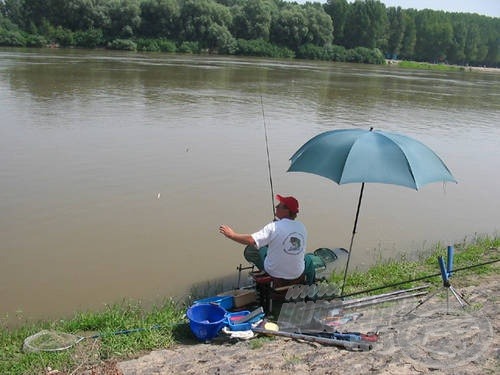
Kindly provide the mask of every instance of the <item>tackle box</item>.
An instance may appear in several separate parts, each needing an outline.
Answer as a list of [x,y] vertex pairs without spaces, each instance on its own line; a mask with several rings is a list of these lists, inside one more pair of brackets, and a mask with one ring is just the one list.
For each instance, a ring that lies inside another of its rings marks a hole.
[[233,300],[233,308],[237,309],[254,303],[257,301],[257,295],[255,290],[242,289],[231,290],[226,292],[220,293],[219,296],[230,296]]

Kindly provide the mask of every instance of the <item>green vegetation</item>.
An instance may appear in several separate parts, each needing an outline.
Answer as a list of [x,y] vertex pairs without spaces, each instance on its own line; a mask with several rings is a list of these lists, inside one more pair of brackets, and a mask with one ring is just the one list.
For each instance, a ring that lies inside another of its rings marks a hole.
[[274,339],[274,337],[270,336],[262,336],[251,340],[250,342],[249,340],[249,345],[250,349],[254,350],[262,348],[266,342],[270,341]]
[[0,0],[0,46],[25,47],[55,46],[93,48],[99,47],[137,51],[226,54],[309,59],[383,64],[386,58],[441,63],[495,67],[500,66],[500,19],[472,14],[387,7],[378,0],[329,0],[323,3],[311,1],[304,4],[280,0],[87,0]]
[[[80,313],[71,319],[51,322],[40,322],[9,329],[3,326],[0,331],[0,374],[45,374],[48,367],[69,373],[83,363],[86,365],[109,359],[124,359],[143,352],[171,346],[178,342],[192,339],[192,335],[183,317],[186,306],[169,299],[163,305],[146,308],[138,303],[124,303],[106,307],[105,311]],[[436,262],[439,255],[446,256],[446,247],[438,245],[427,254],[422,254],[418,260],[409,260],[404,257],[397,260],[380,261],[365,272],[355,271],[348,276],[345,294],[440,273]],[[101,333],[101,338],[84,340],[70,349],[55,353],[23,353],[22,348],[24,339],[43,329],[49,329],[76,334],[87,337],[97,333]],[[476,238],[472,243],[455,244],[454,268],[457,269],[498,259],[499,237]],[[495,263],[460,271],[460,281],[464,276],[486,274],[495,272]],[[255,349],[262,347],[263,343],[272,338],[262,337],[251,341],[250,348]],[[145,330],[125,335],[114,335],[118,330],[144,328]],[[425,280],[438,286],[442,283],[440,275]],[[333,275],[332,282],[341,281],[341,275]],[[406,283],[399,288],[414,286],[419,283]]]
[[[409,288],[424,283],[431,283],[435,285],[441,285],[442,281],[438,264],[438,257],[443,256],[446,260],[447,247],[438,245],[427,254],[421,254],[418,260],[408,260],[404,255],[397,259],[381,260],[364,272],[357,270],[348,274],[344,294],[348,294],[379,287],[380,286],[395,284],[436,274],[436,276],[422,281],[401,284],[399,288]],[[498,259],[500,243],[500,237],[477,238],[471,243],[454,244],[455,251],[454,256],[454,269],[464,268],[476,264],[483,263],[493,260]],[[460,271],[460,277],[475,274],[485,274],[493,272],[495,266],[491,264]],[[334,274],[330,281],[341,285],[344,275]],[[383,288],[376,293],[384,293]]]
[[408,61],[402,61],[398,63],[398,66],[403,68],[418,69],[432,70],[443,71],[464,71],[465,69],[464,67],[442,64],[433,64],[420,62]]
[[[183,319],[184,307],[175,304],[173,300],[168,300],[164,304],[147,309],[137,303],[124,302],[116,305],[108,306],[101,312],[92,312],[78,313],[72,319],[47,322],[28,323],[17,328],[10,329],[0,326],[0,374],[45,374],[48,367],[56,369],[65,373],[69,373],[84,362],[88,365],[112,358],[122,358],[145,351],[168,347],[181,338],[191,334]],[[86,337],[96,334],[101,334],[100,338],[83,340],[70,349],[58,352],[44,352],[26,353],[22,350],[24,339],[44,329],[70,333]],[[121,330],[141,328],[145,330],[122,335],[113,334]]]

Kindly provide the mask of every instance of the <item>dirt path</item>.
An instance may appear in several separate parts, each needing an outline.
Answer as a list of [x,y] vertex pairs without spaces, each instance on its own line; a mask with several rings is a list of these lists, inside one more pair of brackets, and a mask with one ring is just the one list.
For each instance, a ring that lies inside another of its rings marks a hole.
[[459,286],[454,279],[454,286],[472,306],[463,310],[450,292],[448,306],[446,302],[446,292],[432,298],[406,317],[402,316],[417,305],[416,300],[405,300],[391,306],[364,308],[360,318],[342,327],[342,331],[379,331],[380,338],[371,351],[355,352],[328,346],[285,338],[269,338],[250,341],[231,339],[224,335],[209,344],[195,343],[179,345],[171,349],[158,350],[136,359],[117,363],[101,373],[97,370],[94,374],[105,373],[129,375],[146,374],[340,374],[428,374],[499,374],[499,338],[498,300],[500,289],[500,279],[497,274],[465,280]]

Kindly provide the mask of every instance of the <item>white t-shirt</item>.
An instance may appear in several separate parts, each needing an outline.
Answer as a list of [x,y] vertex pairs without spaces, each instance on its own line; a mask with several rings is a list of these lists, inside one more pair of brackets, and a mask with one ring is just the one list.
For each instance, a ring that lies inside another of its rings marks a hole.
[[256,243],[256,247],[260,248],[267,245],[268,247],[267,255],[264,261],[264,267],[266,272],[271,276],[290,280],[298,278],[304,271],[304,259],[307,237],[307,233],[304,225],[299,221],[284,218],[280,220],[269,223],[261,230],[251,235]]

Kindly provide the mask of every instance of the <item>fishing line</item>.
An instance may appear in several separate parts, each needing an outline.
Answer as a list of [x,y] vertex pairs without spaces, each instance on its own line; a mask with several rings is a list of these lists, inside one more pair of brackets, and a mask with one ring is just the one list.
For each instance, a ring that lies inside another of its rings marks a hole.
[[268,138],[266,122],[265,114],[262,95],[260,95],[261,102],[261,106],[263,121],[266,148],[268,167],[269,178],[271,194],[271,199],[273,218],[275,214],[274,207],[274,197],[273,182],[271,170],[271,166],[269,149]]

